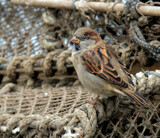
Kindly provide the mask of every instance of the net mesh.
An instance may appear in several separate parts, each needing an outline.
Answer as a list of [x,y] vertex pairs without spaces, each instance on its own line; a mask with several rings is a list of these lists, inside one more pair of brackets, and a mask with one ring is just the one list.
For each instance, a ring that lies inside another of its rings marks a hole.
[[1,29],[1,41],[0,39],[1,47],[1,57],[4,57],[9,60],[12,60],[14,56],[26,55],[28,57],[35,55],[39,50],[40,41],[42,32],[43,24],[41,20],[41,14],[43,10],[38,8],[30,8],[28,11],[28,7],[15,6],[10,4],[9,2],[3,1],[0,3],[1,9],[1,15],[0,13],[1,19],[1,23],[0,21]]
[[[127,19],[121,12],[115,12],[111,10],[106,12],[98,12],[91,9],[86,9],[79,7],[75,7],[79,10],[49,9],[11,5],[9,1],[0,1],[0,27],[1,31],[0,36],[0,88],[0,133],[1,137],[61,137],[65,138],[72,137],[96,137],[100,138],[109,137],[127,137],[160,137],[160,126],[159,122],[160,116],[160,103],[159,94],[160,74],[159,70],[155,71],[137,73],[133,79],[139,91],[148,98],[148,105],[145,107],[140,107],[130,102],[126,97],[116,96],[98,102],[95,108],[92,104],[85,104],[85,100],[93,97],[85,88],[80,85],[70,59],[71,52],[68,48],[69,40],[72,36],[74,31],[80,27],[89,25],[97,31],[105,41],[109,43],[116,51],[120,57],[130,70],[135,73],[143,69],[151,70],[159,69],[159,54],[152,54],[158,49],[160,37],[159,33],[160,27],[160,22],[159,17],[140,16],[135,22],[129,23],[131,17],[127,15]],[[153,50],[147,47],[154,46]]]
[[[0,105],[1,109],[0,109],[2,114],[22,114],[26,115],[33,114],[41,114],[39,115],[52,114],[62,116],[67,113],[69,113],[73,112],[74,108],[78,107],[83,104],[87,96],[88,97],[89,97],[89,93],[81,87],[68,87],[54,88],[50,86],[44,89],[45,88],[26,89],[23,87],[19,87],[14,89],[12,93],[6,93],[5,95],[1,95],[0,98]],[[9,85],[8,83],[8,87],[10,87]]]

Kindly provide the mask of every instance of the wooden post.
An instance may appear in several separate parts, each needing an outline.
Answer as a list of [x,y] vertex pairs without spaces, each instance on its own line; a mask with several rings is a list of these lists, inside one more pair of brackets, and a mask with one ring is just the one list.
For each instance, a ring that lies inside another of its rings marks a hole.
[[[73,1],[71,0],[11,0],[11,2],[12,4],[21,5],[35,6],[40,7],[45,7],[61,9],[74,9],[73,6]],[[106,3],[104,2],[88,2],[88,4],[93,10],[98,11],[104,12],[110,9],[111,9],[111,7],[115,4],[115,6],[113,8],[114,11],[122,11],[124,7],[124,3],[118,3],[116,4],[113,2]],[[139,8],[139,11],[143,14],[149,16],[160,16],[160,6],[145,6],[141,5]]]

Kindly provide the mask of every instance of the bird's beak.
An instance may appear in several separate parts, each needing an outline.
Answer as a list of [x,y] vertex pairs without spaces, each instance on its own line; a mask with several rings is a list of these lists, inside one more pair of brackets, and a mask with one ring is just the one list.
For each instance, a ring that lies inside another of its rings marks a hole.
[[82,41],[78,39],[79,38],[73,37],[70,41],[70,43],[78,44]]

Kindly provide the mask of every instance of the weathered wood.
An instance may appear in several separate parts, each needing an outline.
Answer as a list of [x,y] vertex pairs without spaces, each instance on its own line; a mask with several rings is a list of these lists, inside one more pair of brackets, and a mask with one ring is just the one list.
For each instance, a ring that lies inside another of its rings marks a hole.
[[[42,7],[56,8],[61,9],[74,9],[73,6],[73,1],[69,0],[11,0],[11,2],[12,4],[21,5],[35,6]],[[124,7],[124,3],[119,3],[115,4],[114,2],[104,3],[106,2],[88,2],[88,4],[93,10],[98,11],[105,12],[109,10],[113,7],[113,10],[116,11],[122,11]],[[149,16],[160,16],[160,6],[146,6],[142,5],[139,7],[139,11],[143,14]],[[114,8],[113,6],[114,4]]]

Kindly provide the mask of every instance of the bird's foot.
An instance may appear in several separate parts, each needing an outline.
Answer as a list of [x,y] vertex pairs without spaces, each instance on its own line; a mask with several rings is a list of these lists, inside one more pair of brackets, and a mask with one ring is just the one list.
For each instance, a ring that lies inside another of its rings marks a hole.
[[92,98],[92,100],[86,100],[85,102],[93,105],[97,112],[97,107],[96,106],[97,102],[101,101],[102,99],[101,100],[99,96],[95,97],[97,98]]

